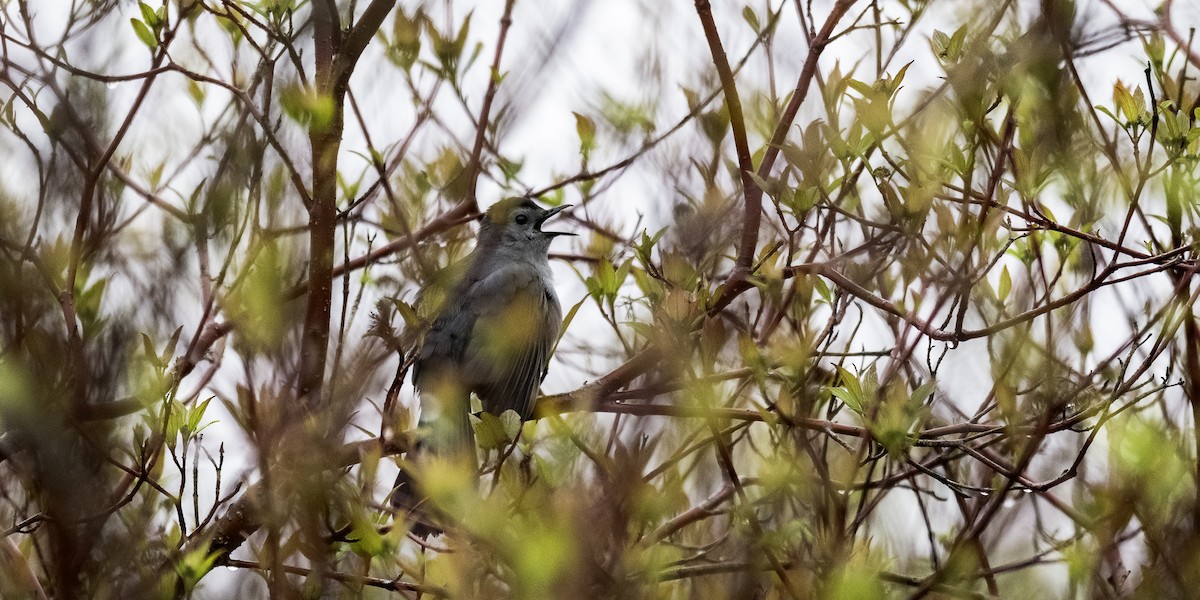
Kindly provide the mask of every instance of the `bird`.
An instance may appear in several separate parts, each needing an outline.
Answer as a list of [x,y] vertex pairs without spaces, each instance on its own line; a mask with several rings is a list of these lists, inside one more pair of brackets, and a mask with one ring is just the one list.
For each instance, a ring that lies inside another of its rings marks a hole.
[[542,230],[543,223],[571,205],[544,209],[527,197],[504,199],[490,207],[481,219],[475,249],[460,264],[447,270],[457,273],[457,283],[451,283],[429,328],[420,339],[413,365],[412,381],[420,396],[422,410],[420,429],[426,433],[410,452],[392,490],[392,506],[397,516],[406,515],[413,534],[422,537],[441,532],[423,508],[424,499],[411,470],[425,456],[455,457],[475,465],[475,448],[470,421],[471,393],[479,398],[482,410],[498,416],[511,409],[524,421],[531,419],[539,387],[547,373],[551,351],[561,330],[562,310],[553,285],[548,253],[552,239],[573,233]]

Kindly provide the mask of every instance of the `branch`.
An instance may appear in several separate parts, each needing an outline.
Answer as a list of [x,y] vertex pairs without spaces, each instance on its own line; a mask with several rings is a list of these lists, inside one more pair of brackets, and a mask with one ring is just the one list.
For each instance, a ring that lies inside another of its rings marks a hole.
[[[746,160],[742,156],[746,133],[738,104],[736,119],[732,103],[730,109],[730,120],[739,157],[746,204],[742,235],[735,267],[725,284],[723,292],[712,305],[711,311],[720,311],[749,286],[746,281],[754,258],[758,239],[761,216],[763,192],[750,174],[754,170],[746,147]],[[788,105],[780,119],[768,144],[761,163],[755,175],[764,180],[768,177],[801,105],[805,99],[815,74],[820,55],[831,40],[835,26],[856,0],[838,0],[817,36],[813,38],[809,52]],[[696,0],[697,10],[701,16],[718,71],[722,76],[722,84],[725,89],[727,102],[732,91],[736,102],[736,93],[730,72],[727,86],[721,64],[728,70],[728,64],[722,51],[718,59],[719,42],[714,25],[710,36],[711,13],[706,0]],[[701,3],[706,10],[701,13]]]
[[473,211],[478,211],[477,186],[479,176],[482,169],[482,152],[485,141],[488,120],[495,95],[502,78],[500,74],[500,63],[508,32],[512,24],[511,14],[516,0],[506,0],[504,12],[500,21],[500,29],[494,59],[491,67],[489,82],[476,126],[476,135],[466,173],[468,180],[467,194],[464,203]]
[[749,273],[758,240],[758,231],[761,220],[761,207],[762,191],[753,178],[754,169],[741,105],[733,73],[719,37],[708,0],[696,0],[695,5],[722,88],[729,114],[737,157],[745,204],[742,235],[735,267],[726,284],[732,286],[737,282],[745,279]]
[[330,86],[335,79],[332,71],[336,45],[334,38],[340,26],[340,20],[338,16],[335,0],[316,0],[312,5],[314,29],[314,59],[316,70],[317,89],[326,94],[333,90]]
[[344,42],[339,37],[339,21],[334,0],[321,0],[313,4],[316,75],[316,90],[328,95],[333,104],[333,116],[328,124],[311,124],[309,134],[312,153],[313,198],[309,211],[309,254],[308,297],[302,334],[300,365],[297,384],[302,406],[310,408],[319,405],[325,372],[329,334],[337,218],[337,162],[344,122],[344,104],[350,76],[361,53],[394,4],[394,0],[373,0]]
[[[239,547],[264,524],[260,503],[266,489],[262,480],[248,488],[241,498],[232,504],[222,517],[213,522],[209,530],[194,532],[186,547],[185,552],[204,548],[207,553],[216,555],[213,566],[225,564],[231,553]],[[344,468],[359,463],[367,454],[382,455],[395,455],[406,451],[413,441],[409,434],[389,435],[344,445],[328,463],[331,468]]]
[[348,79],[352,72],[359,56],[376,33],[383,21],[395,5],[395,0],[372,0],[363,13],[359,20],[347,34],[342,42],[335,68],[339,79]]
[[[397,253],[414,247],[428,238],[446,231],[454,227],[478,218],[478,212],[463,202],[428,222],[425,226],[408,236],[403,237],[382,246],[364,255],[333,267],[331,276],[338,277],[357,270]],[[309,282],[302,282],[287,292],[286,297],[292,299],[302,296],[309,286]]]
[[315,87],[318,93],[329,96],[333,104],[333,115],[328,123],[313,122],[309,128],[312,169],[312,202],[308,212],[309,248],[307,301],[302,332],[297,388],[300,401],[297,407],[311,409],[320,404],[326,363],[332,298],[332,285],[335,244],[337,180],[337,158],[343,126],[342,94],[336,88],[337,79],[332,71],[335,51],[334,35],[339,25],[333,0],[319,0],[313,4],[315,61],[316,67]]
[[686,526],[706,518],[715,514],[715,509],[733,496],[735,489],[733,483],[728,483],[723,487],[701,503],[671,519],[662,525],[640,542],[644,545],[649,545],[665,539]]
[[[362,585],[392,591],[411,591],[441,597],[449,597],[449,592],[438,586],[401,581],[397,579],[386,579],[333,571],[320,572],[322,578],[346,583]],[[266,572],[270,572],[270,567],[256,562],[230,559],[226,564],[230,567],[253,569]],[[310,569],[287,565],[278,567],[287,573],[307,577],[315,572]]]

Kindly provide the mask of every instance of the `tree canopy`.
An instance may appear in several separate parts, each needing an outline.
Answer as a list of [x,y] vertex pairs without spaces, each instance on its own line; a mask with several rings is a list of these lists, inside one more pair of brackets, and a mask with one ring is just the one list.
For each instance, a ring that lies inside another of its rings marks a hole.
[[[752,0],[748,2],[397,2],[393,0],[8,0],[0,11],[0,482],[0,594],[6,598],[431,597],[595,598],[1190,597],[1200,583],[1200,324],[1195,317],[1200,146],[1200,50],[1192,42],[1197,9],[1169,1],[1153,9],[1103,0]],[[476,413],[481,475],[432,466],[421,477],[446,534],[422,541],[389,508],[390,482],[420,431],[408,369],[447,267],[470,252],[481,210],[514,195],[558,207],[576,238],[555,240],[551,254],[566,319],[533,420]]]

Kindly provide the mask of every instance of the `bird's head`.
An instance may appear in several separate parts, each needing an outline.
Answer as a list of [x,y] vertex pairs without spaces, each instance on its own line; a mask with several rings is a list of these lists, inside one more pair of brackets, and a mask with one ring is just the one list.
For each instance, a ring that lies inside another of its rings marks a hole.
[[547,220],[571,205],[562,205],[549,209],[543,209],[528,198],[510,198],[501,201],[490,207],[482,218],[479,238],[481,244],[494,245],[505,250],[521,253],[534,253],[544,256],[552,239],[558,236],[576,234],[557,231],[543,231],[542,226]]

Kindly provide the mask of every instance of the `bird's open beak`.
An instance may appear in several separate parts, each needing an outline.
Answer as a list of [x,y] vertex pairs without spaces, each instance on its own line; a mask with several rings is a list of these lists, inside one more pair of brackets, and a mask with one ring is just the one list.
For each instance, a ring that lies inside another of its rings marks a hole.
[[542,224],[549,219],[560,212],[572,206],[568,204],[564,204],[545,211],[537,223],[538,230],[548,237],[563,236],[573,236],[578,234],[569,232],[547,231],[541,230]]

